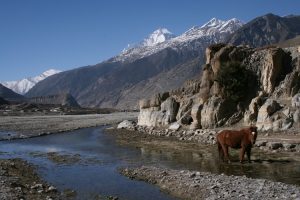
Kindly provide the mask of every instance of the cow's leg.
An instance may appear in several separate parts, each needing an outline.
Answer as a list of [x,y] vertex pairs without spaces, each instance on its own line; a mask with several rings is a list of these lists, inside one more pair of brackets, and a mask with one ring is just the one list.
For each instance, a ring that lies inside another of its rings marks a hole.
[[225,158],[228,162],[229,164],[230,162],[228,150],[228,146],[224,144],[220,144],[222,145],[222,147],[224,154]]
[[248,162],[251,163],[251,158],[250,160],[251,154],[251,147],[249,147],[249,149],[248,147],[246,152],[247,154]]
[[245,151],[245,147],[242,146],[241,150],[240,151],[240,163],[243,163]]
[[219,141],[218,143],[218,147],[219,159],[222,159],[224,162],[224,155],[223,151],[222,146]]

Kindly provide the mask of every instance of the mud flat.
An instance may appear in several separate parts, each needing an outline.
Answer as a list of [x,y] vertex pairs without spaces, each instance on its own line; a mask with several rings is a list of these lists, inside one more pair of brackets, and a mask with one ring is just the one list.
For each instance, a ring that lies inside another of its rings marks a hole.
[[56,190],[56,188],[41,180],[35,172],[35,168],[27,162],[20,159],[9,159],[7,160],[0,160],[0,199],[3,200],[28,199],[43,199],[47,200],[54,199],[65,199],[61,193]]
[[254,179],[243,176],[228,176],[223,174],[219,175],[203,172],[183,170],[175,170],[152,167],[143,166],[138,168],[126,168],[120,169],[120,173],[130,178],[147,182],[158,186],[161,190],[181,199],[256,199],[300,199],[300,187],[293,185],[261,179]]
[[103,125],[114,124],[126,119],[133,120],[137,118],[138,113],[134,112],[117,112],[119,113],[103,114],[81,115],[65,115],[43,116],[6,116],[0,117],[0,140],[11,139],[26,138],[44,135],[55,133],[64,132],[78,129]]

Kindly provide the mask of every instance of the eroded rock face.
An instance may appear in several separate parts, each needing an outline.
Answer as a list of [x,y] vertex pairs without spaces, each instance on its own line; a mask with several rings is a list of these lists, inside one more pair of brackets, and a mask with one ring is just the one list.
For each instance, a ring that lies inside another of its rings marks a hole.
[[266,120],[274,113],[278,110],[282,108],[281,107],[278,102],[272,99],[268,99],[259,110],[257,118],[257,122],[259,123],[263,123]]
[[292,107],[298,107],[299,109],[300,105],[300,93],[299,93],[294,96],[293,97],[291,101]]
[[214,96],[209,99],[209,101],[204,104],[203,103],[203,107],[201,111],[201,124],[202,128],[216,128],[214,127],[222,126],[226,121],[236,110],[235,105],[231,102],[227,100],[225,100],[220,97],[219,97]]
[[[297,110],[300,106],[300,95],[298,94],[300,89],[300,78],[299,65],[297,61],[291,59],[290,53],[279,48],[274,47],[259,49],[255,49],[243,46],[237,46],[219,44],[210,46],[206,50],[206,63],[203,67],[202,76],[200,81],[190,80],[184,87],[169,92],[165,99],[161,95],[157,95],[149,100],[142,100],[140,103],[140,109],[139,124],[150,126],[165,126],[176,121],[181,125],[190,125],[189,129],[210,128],[218,127],[224,125],[229,126],[240,122],[247,126],[251,123],[256,123],[260,130],[285,130],[293,126],[294,123],[299,123],[298,111]],[[236,99],[224,94],[224,87],[216,79],[219,72],[222,67],[226,67],[236,63],[245,68],[247,75],[247,85],[243,94],[242,98]]]
[[201,128],[201,112],[203,105],[201,104],[194,104],[191,110],[191,116],[193,120],[192,125],[191,123],[190,129],[194,130],[197,129]]
[[262,51],[261,53],[264,54],[261,67],[261,75],[260,79],[262,86],[263,90],[268,94],[272,93],[273,92],[275,88],[279,83],[291,69],[289,65],[290,65],[291,61],[291,57],[285,52],[280,48],[273,48]]
[[249,104],[249,109],[245,112],[244,117],[244,121],[247,125],[248,124],[255,122],[257,120],[258,112],[259,109],[263,104],[265,100],[264,94],[262,94],[252,99],[250,105]]

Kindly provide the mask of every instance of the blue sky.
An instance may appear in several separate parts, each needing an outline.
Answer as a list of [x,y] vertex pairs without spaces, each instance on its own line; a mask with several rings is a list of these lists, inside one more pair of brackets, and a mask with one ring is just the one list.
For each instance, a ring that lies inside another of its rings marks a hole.
[[182,0],[89,0],[0,0],[0,81],[14,80],[37,75],[50,68],[66,70],[82,66],[96,64],[117,54],[128,44],[136,43],[158,28],[165,27],[177,35],[196,25],[201,25],[214,17],[225,20],[235,17],[246,22],[258,16],[271,12],[281,16],[291,14],[300,14],[300,1],[294,0],[222,0],[216,1]]

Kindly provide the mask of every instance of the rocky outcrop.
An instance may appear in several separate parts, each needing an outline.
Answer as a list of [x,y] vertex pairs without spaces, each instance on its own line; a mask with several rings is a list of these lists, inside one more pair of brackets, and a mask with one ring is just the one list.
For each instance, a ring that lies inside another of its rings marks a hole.
[[[242,125],[256,124],[260,130],[285,130],[294,126],[299,120],[300,82],[299,77],[299,62],[296,62],[297,56],[291,57],[289,51],[276,47],[272,47],[259,49],[255,49],[243,46],[237,46],[219,44],[210,46],[206,50],[207,61],[203,68],[202,76],[200,80],[194,80],[189,83],[190,88],[186,85],[177,90],[170,91],[168,94],[168,100],[161,100],[161,95],[155,96],[152,99],[140,101],[140,108],[139,125],[165,127],[176,121],[184,128],[196,129],[203,128],[213,128],[223,126],[229,126],[238,123]],[[174,101],[170,102],[172,98]]]
[[80,107],[76,100],[74,99],[72,95],[68,94],[56,94],[58,95],[53,95],[37,97],[30,98],[29,101],[30,103],[41,104],[58,105],[66,106],[71,107]]
[[279,83],[291,69],[290,67],[291,61],[291,57],[285,52],[280,48],[272,48],[259,52],[262,53],[263,58],[261,66],[262,66],[261,71],[261,75],[260,79],[263,91],[269,94],[273,92],[275,88]]
[[140,103],[140,114],[138,118],[138,125],[151,126],[164,126],[176,121],[176,116],[178,111],[179,105],[175,100],[173,97],[167,97],[169,96],[168,92],[163,94],[159,94],[154,96],[149,100],[141,100]]

